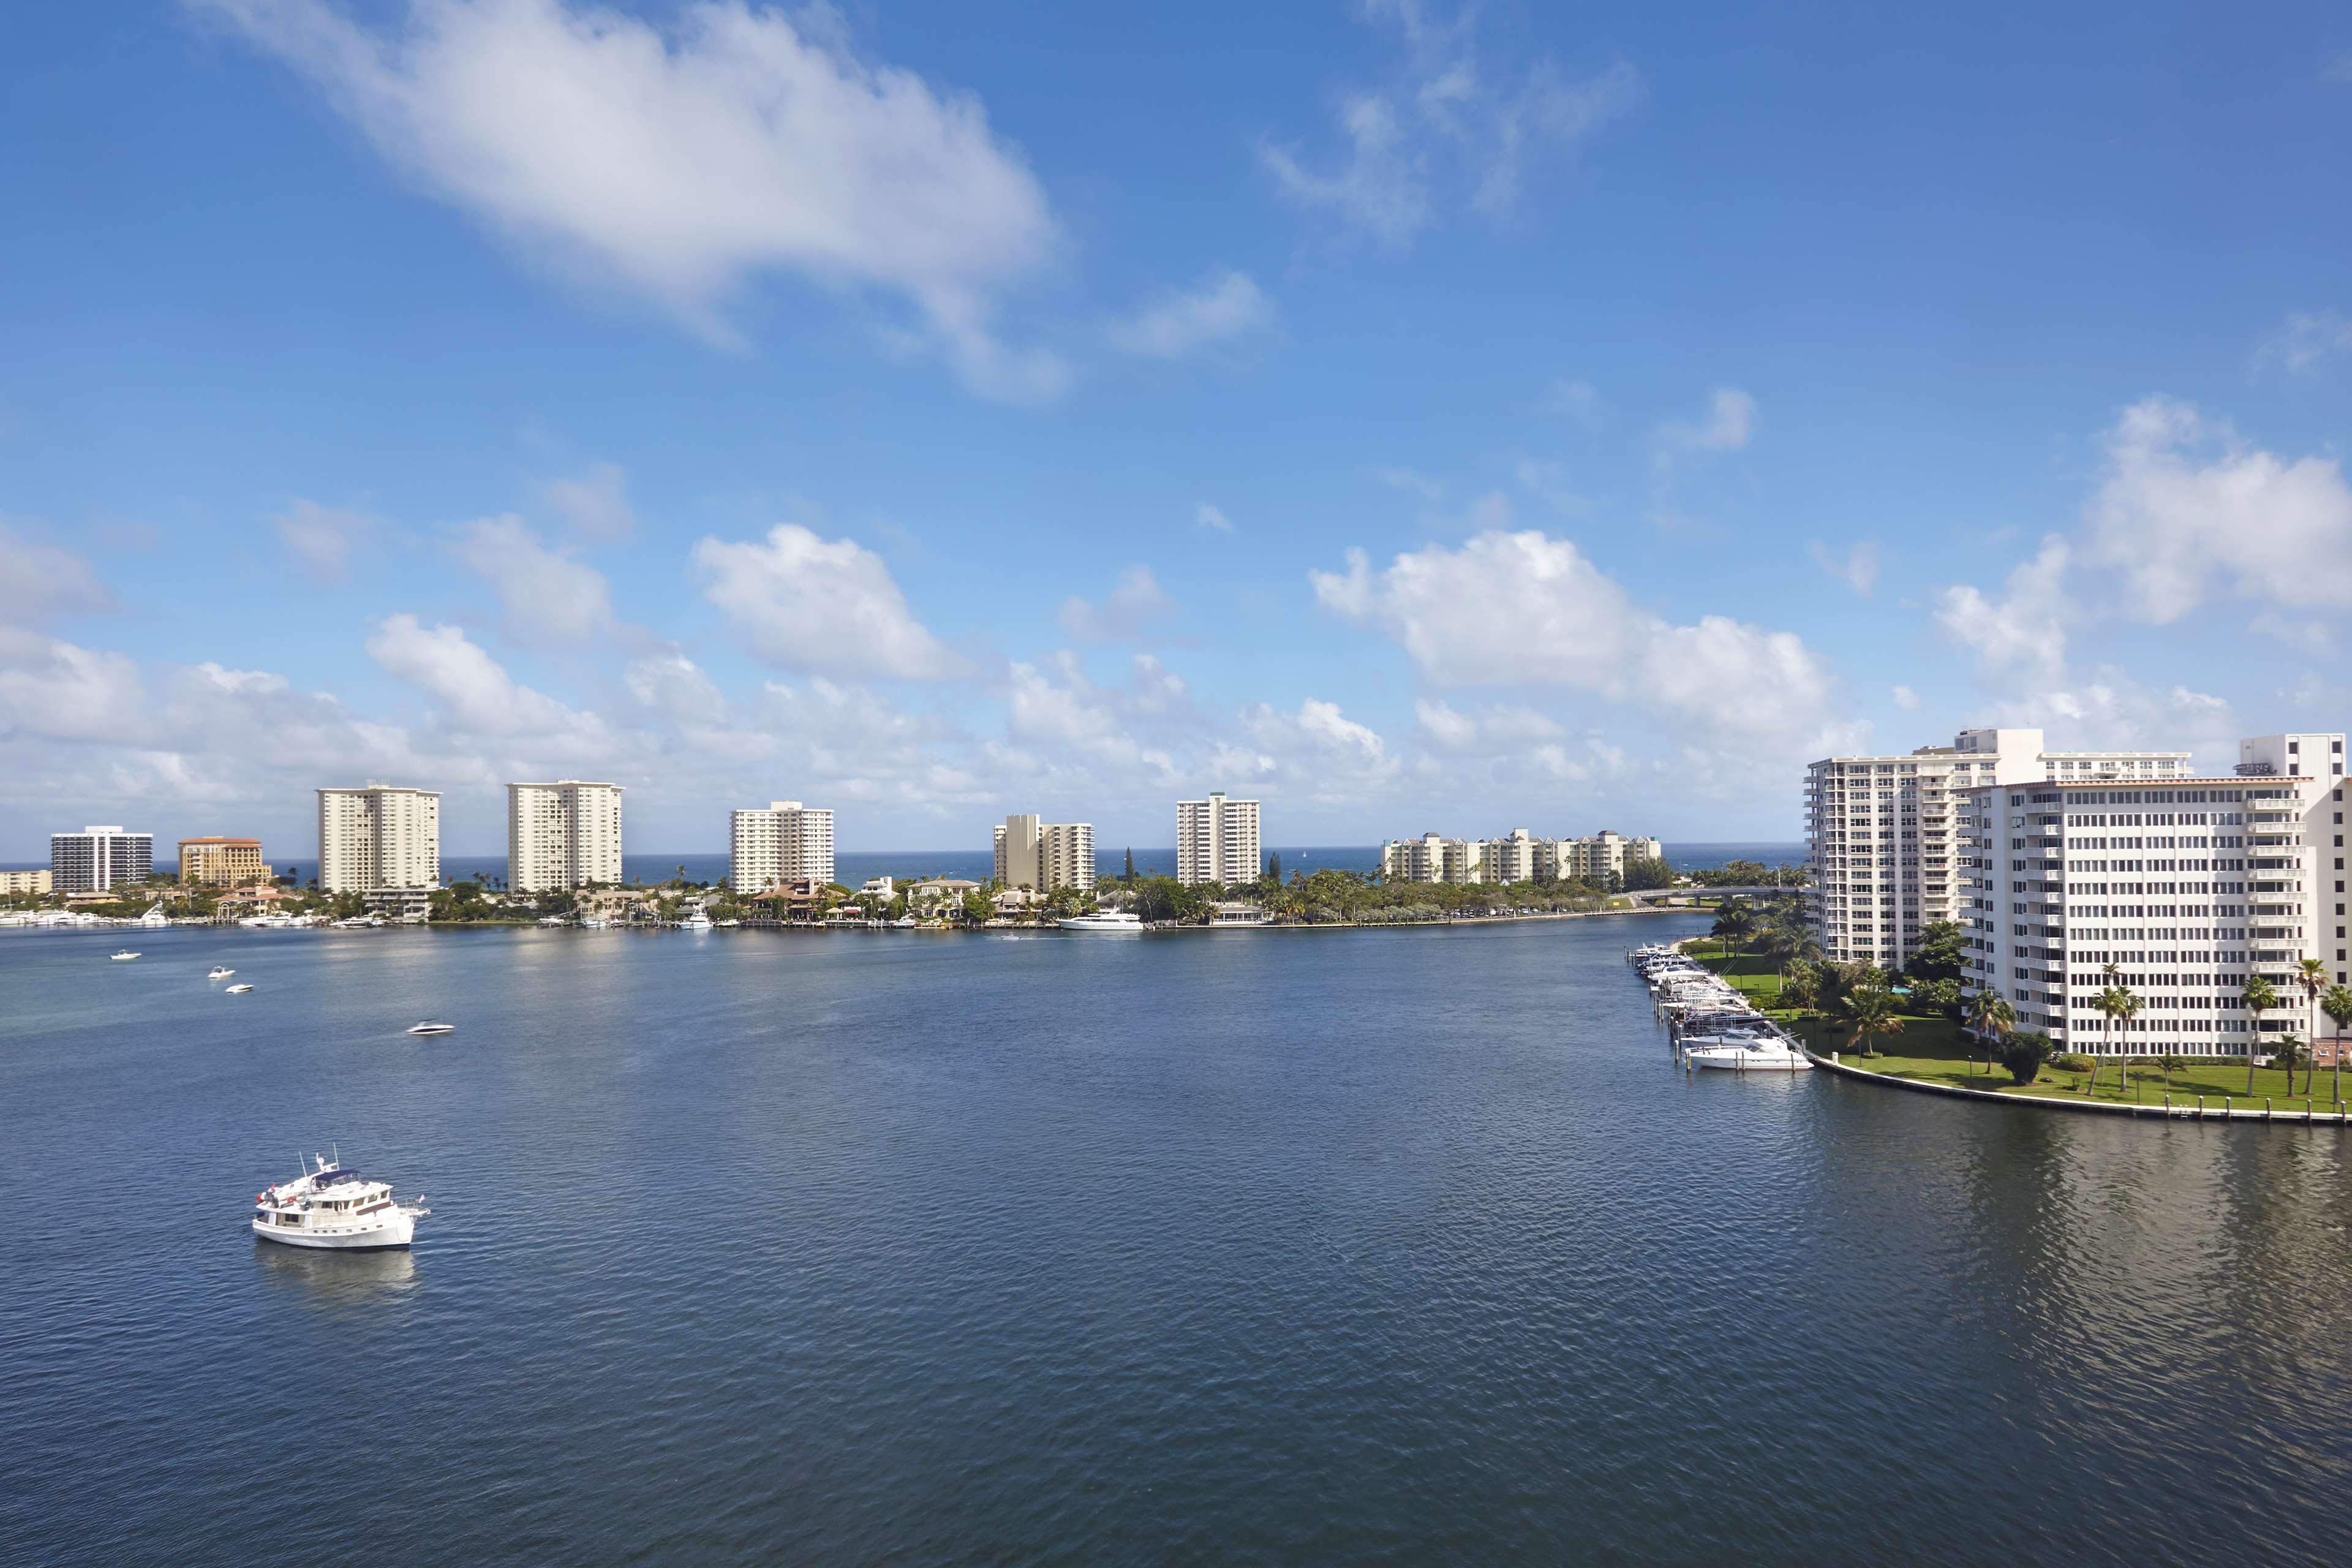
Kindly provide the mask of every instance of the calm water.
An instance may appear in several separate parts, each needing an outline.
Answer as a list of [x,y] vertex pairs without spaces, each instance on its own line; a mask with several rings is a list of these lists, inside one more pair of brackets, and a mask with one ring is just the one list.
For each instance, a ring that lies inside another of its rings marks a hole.
[[[1828,1080],[1679,1079],[1621,950],[1690,923],[1664,917],[1480,928],[1108,939],[505,931],[138,932],[142,962],[108,963],[118,936],[0,935],[0,1561],[75,1563],[1013,1562],[1877,1563],[2340,1561],[2352,1547],[2352,1247],[2341,1137],[2280,1128],[2150,1127],[1987,1110]],[[435,1208],[414,1253],[338,1258],[284,1253],[248,1237],[246,1198],[327,1142]],[[232,999],[202,979],[217,960],[259,988]],[[461,1026],[437,1042],[399,1033],[427,1015]]]

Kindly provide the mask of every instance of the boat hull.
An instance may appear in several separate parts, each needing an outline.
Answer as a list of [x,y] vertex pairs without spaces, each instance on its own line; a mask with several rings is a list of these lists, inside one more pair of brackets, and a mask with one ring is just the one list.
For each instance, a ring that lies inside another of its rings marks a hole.
[[415,1227],[413,1216],[396,1212],[386,1220],[362,1226],[312,1229],[268,1225],[257,1215],[250,1223],[257,1238],[281,1245],[314,1250],[364,1251],[406,1248],[412,1245]]

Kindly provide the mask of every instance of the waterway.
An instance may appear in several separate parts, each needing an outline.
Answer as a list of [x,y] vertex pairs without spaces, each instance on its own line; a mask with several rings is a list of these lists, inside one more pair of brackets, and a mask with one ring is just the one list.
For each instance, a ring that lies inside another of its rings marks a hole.
[[[1467,928],[1077,937],[522,931],[139,931],[140,962],[110,963],[121,934],[0,933],[0,1559],[8,1563],[795,1562],[2104,1563],[2340,1562],[2352,1548],[2352,1247],[2346,1134],[2011,1113],[1832,1079],[1675,1076],[1622,949],[1696,924],[1659,915]],[[343,1258],[285,1252],[249,1237],[247,1198],[327,1145],[434,1208],[413,1252]],[[203,978],[219,962],[257,988],[232,998]],[[440,1040],[401,1033],[425,1016],[458,1026]]]

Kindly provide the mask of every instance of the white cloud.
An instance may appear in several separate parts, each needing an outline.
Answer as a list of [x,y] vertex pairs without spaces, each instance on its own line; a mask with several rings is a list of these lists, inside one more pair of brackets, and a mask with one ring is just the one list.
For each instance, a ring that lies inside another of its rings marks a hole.
[[1207,502],[1198,503],[1195,511],[1195,521],[1198,526],[1216,531],[1229,533],[1234,531],[1234,524],[1225,513],[1218,507]]
[[1147,565],[1136,564],[1124,569],[1111,592],[1098,604],[1075,595],[1065,600],[1057,613],[1057,619],[1071,637],[1082,642],[1097,643],[1132,639],[1141,635],[1149,623],[1170,614],[1174,606]]
[[298,556],[310,574],[320,581],[336,581],[347,575],[353,549],[374,534],[380,525],[377,520],[362,512],[325,507],[307,500],[296,499],[287,510],[270,519],[280,541]]
[[1936,622],[1947,639],[1974,653],[1980,672],[1991,676],[2022,675],[2032,685],[2047,687],[2061,679],[2064,669],[2068,628],[2076,610],[2067,593],[2065,579],[2073,553],[2067,540],[2055,535],[2045,538],[2037,555],[2011,569],[2001,597],[1994,601],[1972,584],[1954,584],[1937,591]]
[[521,519],[509,514],[479,520],[466,526],[453,551],[463,563],[490,583],[498,595],[512,631],[528,640],[552,646],[582,646],[614,624],[606,582],[600,573],[563,552],[548,548]]
[[2352,321],[2334,310],[2291,313],[2280,330],[2258,344],[2253,361],[2257,371],[2274,363],[2295,374],[2309,374],[2329,353],[2352,353]]
[[1507,216],[1518,207],[1530,174],[1543,163],[1561,163],[1601,128],[1632,113],[1646,97],[1646,83],[1632,65],[1620,61],[1590,77],[1572,79],[1547,58],[1517,68],[1477,46],[1474,14],[1465,10],[1444,24],[1436,22],[1416,3],[1367,5],[1366,16],[1396,24],[1406,47],[1403,68],[1386,86],[1341,94],[1334,115],[1345,152],[1319,166],[1293,144],[1268,142],[1260,155],[1278,191],[1297,206],[1333,216],[1391,244],[1401,244],[1432,221],[1439,206],[1458,188],[1465,205],[1493,217]]
[[[141,732],[143,693],[136,664],[120,653],[94,650],[25,630],[0,626],[0,736],[124,742]],[[12,759],[11,770],[30,765],[22,753]]]
[[1514,474],[1521,488],[1543,501],[1554,511],[1563,514],[1572,514],[1589,510],[1591,502],[1571,487],[1565,465],[1553,461],[1527,459],[1517,463]]
[[882,558],[848,539],[827,542],[800,524],[778,524],[762,542],[727,542],[705,536],[690,552],[708,599],[736,624],[758,656],[787,668],[830,674],[907,679],[950,679],[972,673],[970,661],[945,645],[915,617]]
[[1337,703],[1309,697],[1290,712],[1262,702],[1244,708],[1238,716],[1239,735],[1219,742],[1209,754],[1209,772],[1238,787],[1279,787],[1286,801],[1329,804],[1359,803],[1381,797],[1400,775],[1402,765],[1375,730],[1347,717]]
[[1741,389],[1727,387],[1713,391],[1706,416],[1696,423],[1669,422],[1660,425],[1655,437],[1655,457],[1662,467],[1680,454],[1723,452],[1746,448],[1753,438],[1757,415],[1757,399]]
[[1853,545],[1843,557],[1838,556],[1820,541],[1809,541],[1807,549],[1812,560],[1828,574],[1852,589],[1857,595],[1866,597],[1872,593],[1880,571],[1879,547],[1874,541],[1862,541]]
[[2301,610],[2352,608],[2352,494],[2338,459],[2313,456],[2290,460],[2249,446],[2224,425],[2176,400],[2153,396],[2127,408],[2106,437],[2106,471],[2086,509],[2083,559],[2119,574],[2124,588],[2120,609],[2131,618],[2159,625],[2176,622],[2210,600],[2229,595]]
[[936,90],[912,71],[859,58],[838,13],[816,6],[793,16],[729,0],[689,6],[673,29],[566,0],[416,0],[401,24],[373,29],[321,0],[190,0],[299,71],[387,157],[423,186],[557,267],[643,294],[713,339],[729,339],[725,304],[757,275],[779,269],[823,289],[866,289],[908,302],[972,387],[989,395],[1024,397],[1056,391],[1065,371],[1050,355],[1004,347],[992,326],[1003,293],[1049,258],[1057,238],[1045,194],[1017,152],[996,137],[977,98]]
[[365,643],[367,653],[388,673],[413,685],[438,702],[443,719],[456,731],[474,736],[531,739],[578,732],[593,725],[594,720],[513,680],[505,668],[454,626],[423,626],[415,616],[399,613],[378,623]]
[[1916,710],[1920,704],[1920,699],[1914,689],[1906,685],[1898,684],[1892,687],[1890,695],[1897,707],[1907,711]]
[[1562,377],[1554,382],[1541,406],[1544,412],[1581,419],[1590,419],[1598,409],[1598,391],[1587,381]]
[[1423,500],[1433,503],[1442,500],[1444,491],[1440,482],[1412,468],[1400,467],[1383,467],[1373,470],[1373,477],[1387,487],[1421,497]]
[[581,475],[550,480],[541,487],[543,499],[581,533],[596,540],[608,541],[623,538],[635,527],[635,515],[626,495],[625,471],[617,464],[598,461]]
[[1793,634],[1766,630],[1717,615],[1680,626],[1633,604],[1622,585],[1592,565],[1573,542],[1535,531],[1487,531],[1453,550],[1437,544],[1401,555],[1376,575],[1362,551],[1349,551],[1345,574],[1310,573],[1318,602],[1347,619],[1378,626],[1400,642],[1423,677],[1439,685],[1559,685],[1682,715],[1724,733],[1795,739],[1827,721],[1831,679],[1826,665]]
[[0,521],[0,618],[22,624],[40,624],[62,614],[105,611],[112,607],[112,598],[85,559],[76,552],[25,536]]
[[1109,334],[1113,345],[1126,353],[1159,358],[1180,358],[1197,350],[1265,330],[1276,320],[1274,303],[1253,279],[1239,271],[1224,268],[1213,272],[1198,289],[1164,297],[1129,319],[1114,324]]

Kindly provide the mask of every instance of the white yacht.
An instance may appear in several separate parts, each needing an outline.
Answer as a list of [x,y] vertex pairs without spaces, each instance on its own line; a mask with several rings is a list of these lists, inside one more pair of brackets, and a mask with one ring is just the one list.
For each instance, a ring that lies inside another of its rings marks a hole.
[[1684,1057],[1694,1068],[1741,1071],[1800,1072],[1812,1070],[1812,1062],[1801,1051],[1774,1037],[1755,1036],[1737,1038],[1694,1037],[1685,1043]]
[[341,1169],[337,1161],[313,1155],[315,1169],[289,1183],[269,1186],[256,1195],[252,1229],[257,1236],[268,1241],[316,1249],[364,1250],[409,1247],[416,1220],[431,1213],[421,1203],[403,1205],[395,1201],[389,1184]]
[[680,928],[691,931],[708,931],[715,929],[705,910],[698,908],[691,911],[679,922]]
[[454,1026],[444,1022],[421,1021],[405,1031],[410,1036],[437,1036],[454,1032]]
[[1098,934],[1141,934],[1145,929],[1143,921],[1133,912],[1122,910],[1099,910],[1095,912],[1061,919],[1057,923],[1063,930]]
[[127,950],[123,950],[110,955],[112,961],[120,962],[135,960],[142,956],[140,952]]
[[232,976],[236,973],[233,968],[216,965],[208,973],[207,980],[219,980]]
[[251,983],[239,983],[226,987],[224,994],[240,994],[249,993],[255,988]]

